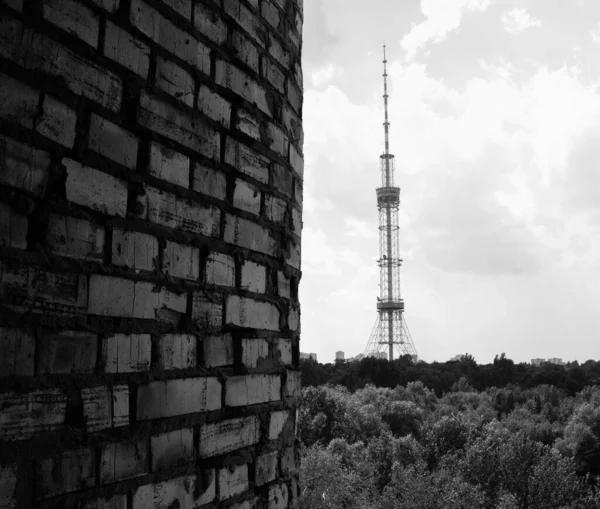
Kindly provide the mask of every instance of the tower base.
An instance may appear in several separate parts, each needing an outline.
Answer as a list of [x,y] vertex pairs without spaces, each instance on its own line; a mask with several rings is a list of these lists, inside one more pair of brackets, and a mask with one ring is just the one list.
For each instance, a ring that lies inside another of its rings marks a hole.
[[390,356],[390,340],[389,331],[390,325],[389,320],[392,320],[392,328],[393,332],[392,336],[393,350],[398,356],[410,355],[415,363],[419,359],[402,311],[398,310],[392,311],[380,312],[377,318],[365,350],[365,357],[369,356],[393,360]]

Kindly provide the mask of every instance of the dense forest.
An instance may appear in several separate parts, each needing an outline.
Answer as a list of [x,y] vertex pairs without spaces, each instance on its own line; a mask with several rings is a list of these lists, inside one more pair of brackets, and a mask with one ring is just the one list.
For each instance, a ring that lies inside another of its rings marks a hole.
[[467,355],[462,361],[443,363],[413,363],[408,356],[394,361],[368,358],[358,362],[322,365],[310,360],[301,362],[303,377],[302,403],[299,420],[299,432],[302,445],[301,482],[301,508],[394,509],[600,509],[600,362],[572,363],[565,366],[516,364],[502,353],[490,365],[478,365]]

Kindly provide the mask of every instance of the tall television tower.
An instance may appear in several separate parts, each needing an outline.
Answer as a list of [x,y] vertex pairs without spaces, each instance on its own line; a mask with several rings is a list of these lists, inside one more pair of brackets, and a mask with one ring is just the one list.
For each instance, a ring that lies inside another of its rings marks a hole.
[[371,356],[382,357],[387,352],[388,359],[393,361],[395,349],[400,355],[411,355],[413,360],[417,360],[417,354],[404,317],[404,302],[401,297],[400,284],[400,269],[402,262],[399,253],[399,230],[398,213],[400,201],[400,188],[394,185],[394,168],[395,162],[394,155],[389,152],[389,130],[388,111],[387,72],[386,48],[384,44],[384,75],[384,92],[385,120],[384,124],[385,138],[385,151],[380,157],[382,184],[376,191],[379,214],[379,241],[380,251],[378,263],[380,270],[380,295],[377,300],[377,306],[378,316],[365,351],[365,356]]

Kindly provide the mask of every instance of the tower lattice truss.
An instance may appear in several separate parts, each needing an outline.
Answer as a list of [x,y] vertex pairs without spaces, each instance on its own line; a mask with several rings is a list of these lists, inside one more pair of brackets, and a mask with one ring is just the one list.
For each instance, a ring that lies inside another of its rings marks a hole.
[[380,268],[380,295],[377,300],[377,308],[378,316],[365,351],[365,356],[387,357],[391,362],[395,351],[399,356],[409,354],[416,361],[417,355],[404,315],[404,302],[401,296],[400,269],[402,262],[399,249],[399,227],[398,214],[400,202],[400,188],[394,185],[395,157],[389,151],[388,95],[387,90],[387,64],[384,45],[384,93],[385,119],[384,125],[385,137],[385,151],[380,157],[382,185],[376,190],[379,215],[379,255],[378,264]]

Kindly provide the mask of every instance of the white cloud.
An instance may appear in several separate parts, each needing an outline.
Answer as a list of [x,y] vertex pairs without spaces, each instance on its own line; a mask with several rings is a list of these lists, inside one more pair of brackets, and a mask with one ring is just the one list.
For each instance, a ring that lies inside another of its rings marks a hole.
[[516,8],[503,15],[502,20],[503,26],[507,33],[512,35],[520,33],[529,28],[541,26],[541,20],[538,20],[531,17],[526,8]]
[[312,71],[311,76],[311,85],[314,87],[318,87],[329,84],[330,81],[337,75],[343,74],[343,70],[336,67],[330,63],[325,66]]
[[590,33],[591,38],[593,43],[596,45],[600,45],[600,21],[595,28]]

